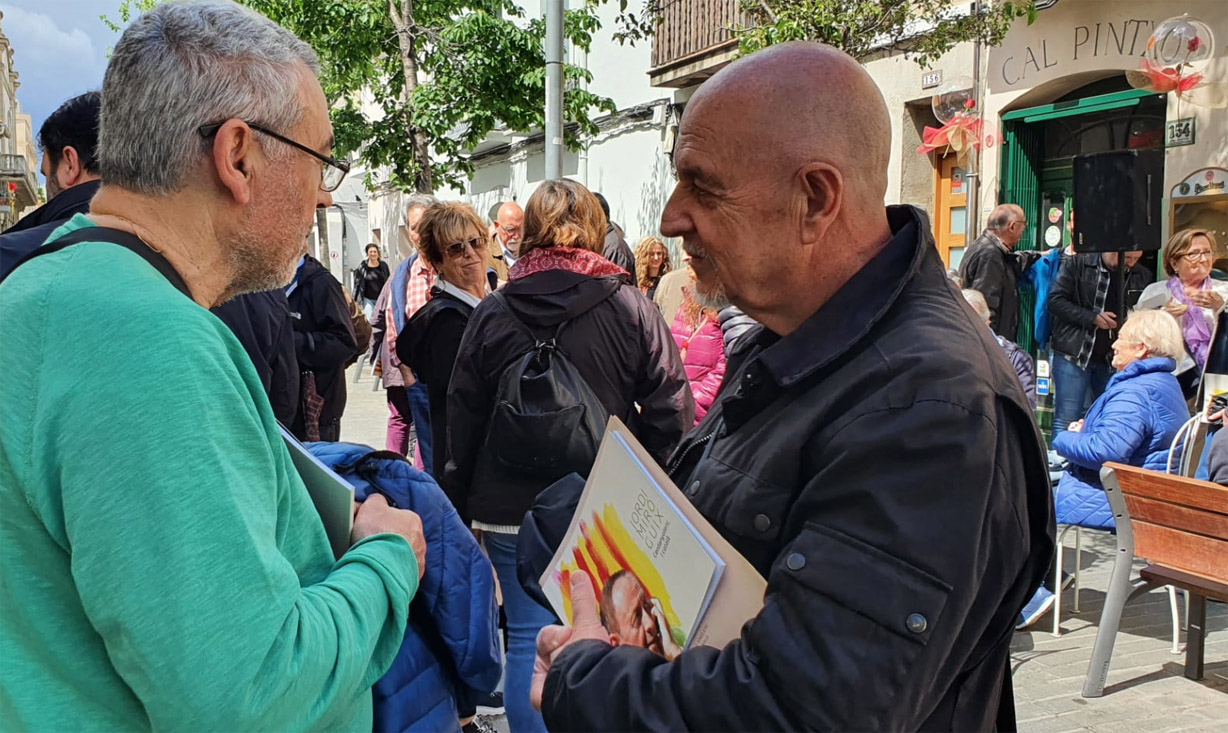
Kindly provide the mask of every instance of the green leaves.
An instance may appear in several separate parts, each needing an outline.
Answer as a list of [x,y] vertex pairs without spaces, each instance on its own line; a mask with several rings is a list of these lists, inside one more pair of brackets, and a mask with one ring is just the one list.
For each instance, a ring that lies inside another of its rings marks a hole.
[[[498,128],[527,132],[544,127],[544,22],[528,18],[512,0],[238,0],[294,32],[315,49],[321,60],[321,82],[328,100],[337,141],[337,154],[359,159],[369,169],[389,169],[389,179],[367,183],[387,183],[400,189],[430,192],[442,184],[460,188],[474,170],[467,153]],[[591,115],[615,111],[614,101],[582,90],[580,82],[592,78],[584,70],[566,65],[564,103],[567,142],[574,147],[579,141],[577,133],[596,134]],[[596,9],[600,0],[591,0],[566,13],[564,32],[567,40],[586,51],[601,25]],[[103,19],[117,33],[132,15],[155,5],[160,0],[121,0],[117,22]],[[629,0],[618,0],[620,11],[625,12]]]
[[740,8],[752,18],[752,23],[738,29],[740,53],[745,54],[773,44],[796,40],[815,40],[837,47],[860,60],[882,51],[898,51],[925,67],[959,43],[979,39],[991,45],[999,44],[1015,18],[1027,17],[1029,25],[1035,20],[1037,10],[1033,0],[1008,0],[998,3],[979,3],[975,12],[969,10],[966,3],[953,0],[741,0]]

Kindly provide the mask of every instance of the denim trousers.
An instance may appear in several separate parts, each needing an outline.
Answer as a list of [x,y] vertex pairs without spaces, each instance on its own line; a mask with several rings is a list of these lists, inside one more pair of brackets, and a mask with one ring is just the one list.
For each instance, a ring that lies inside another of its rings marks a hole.
[[492,532],[482,532],[483,543],[499,581],[508,628],[508,645],[504,676],[504,700],[510,733],[544,733],[546,729],[541,714],[532,707],[529,696],[531,679],[535,661],[537,633],[545,626],[556,622],[554,615],[527,595],[521,586],[517,577],[516,547],[518,535]]
[[1108,364],[1089,364],[1084,368],[1080,368],[1062,355],[1055,353],[1051,362],[1054,381],[1055,397],[1055,407],[1053,427],[1053,436],[1065,431],[1068,424],[1084,417],[1088,408],[1104,391],[1114,371]]
[[407,388],[410,415],[413,424],[418,447],[423,465],[423,470],[432,477],[436,477],[433,467],[432,439],[429,400],[426,386],[419,381]]

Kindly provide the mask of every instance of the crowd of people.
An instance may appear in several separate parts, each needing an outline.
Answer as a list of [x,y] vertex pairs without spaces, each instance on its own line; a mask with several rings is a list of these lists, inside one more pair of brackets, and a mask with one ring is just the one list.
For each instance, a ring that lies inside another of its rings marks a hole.
[[[1109,531],[1116,526],[1098,474],[1105,463],[1116,462],[1166,472],[1173,469],[1173,455],[1183,450],[1182,428],[1200,406],[1196,404],[1216,324],[1228,296],[1228,280],[1213,278],[1213,264],[1219,253],[1214,235],[1206,229],[1180,229],[1163,247],[1160,260],[1167,279],[1158,281],[1141,262],[1142,251],[1080,253],[1072,246],[1051,249],[1048,253],[1014,251],[1028,222],[1020,207],[1005,203],[990,213],[987,230],[975,241],[951,279],[962,286],[968,303],[982,316],[1013,365],[1033,405],[1036,398],[1032,359],[1012,341],[1018,332],[1020,281],[1025,280],[1037,288],[1034,333],[1042,352],[1047,339],[1052,349],[1054,408],[1051,462],[1061,473],[1055,487],[1056,522]],[[1206,416],[1213,430],[1206,452],[1194,462],[1198,475],[1228,485],[1223,455],[1228,454],[1228,432],[1222,431],[1223,411],[1219,409]],[[1017,628],[1026,628],[1050,610],[1058,590],[1041,585],[1021,612]],[[1128,308],[1127,320],[1119,323],[1119,306]],[[1068,223],[1073,232],[1073,212]]]
[[[1210,275],[1214,241],[1207,232],[1181,233],[1165,250],[1165,303],[1116,324],[1111,255],[1019,256],[1025,211],[1000,205],[960,269],[965,291],[952,286],[921,211],[884,204],[891,128],[881,93],[853,58],[817,43],[784,43],[735,62],[704,83],[687,104],[673,156],[678,182],[662,214],[661,235],[681,240],[681,263],[655,235],[630,248],[604,197],[571,180],[544,181],[524,203],[503,201],[484,216],[465,203],[411,196],[404,215],[411,248],[392,269],[373,243],[345,286],[305,251],[308,233],[349,167],[337,159],[315,53],[285,29],[226,0],[161,4],[131,24],[114,49],[101,91],[69,100],[39,130],[50,201],[1,237],[0,403],[7,405],[0,432],[0,645],[5,651],[0,713],[6,726],[237,729],[483,729],[479,713],[505,707],[510,730],[984,729],[1014,725],[1009,659],[1011,632],[1044,603],[1055,521],[1031,358],[1016,345],[1019,279],[1047,267],[1061,431],[1052,447],[1070,462],[1057,488],[1057,516],[1099,492],[1097,468],[1109,459],[1154,467],[1189,414],[1176,373],[1186,358],[1200,369],[1225,292]],[[571,575],[572,626],[566,628],[522,586],[521,527],[549,490],[588,473],[608,417],[620,418],[706,519],[768,580],[763,611],[726,647],[673,648],[666,655],[618,643],[645,591],[628,581],[598,594],[583,572]],[[348,364],[368,356],[377,367],[390,409],[383,451],[345,449],[335,465],[359,475],[350,548],[335,554],[278,430],[324,444],[340,440]],[[506,626],[505,661],[494,634],[496,584]],[[1128,281],[1146,304],[1157,286]]]

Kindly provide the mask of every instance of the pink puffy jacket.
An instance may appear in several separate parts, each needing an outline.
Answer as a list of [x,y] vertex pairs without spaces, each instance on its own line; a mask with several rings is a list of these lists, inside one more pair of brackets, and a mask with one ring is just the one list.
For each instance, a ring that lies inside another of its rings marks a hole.
[[671,327],[672,334],[680,352],[688,381],[695,401],[695,423],[698,424],[713,404],[725,372],[726,362],[720,325],[714,317],[702,316],[698,328],[691,330],[685,322],[684,309],[680,308]]

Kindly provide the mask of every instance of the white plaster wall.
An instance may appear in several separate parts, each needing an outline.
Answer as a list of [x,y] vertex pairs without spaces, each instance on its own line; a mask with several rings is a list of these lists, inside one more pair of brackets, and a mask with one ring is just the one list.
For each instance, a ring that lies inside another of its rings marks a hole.
[[891,157],[888,169],[888,186],[885,204],[905,203],[922,204],[916,201],[903,201],[901,197],[901,173],[904,156],[918,156],[914,145],[905,146],[902,129],[913,124],[906,104],[920,100],[928,101],[938,89],[922,89],[922,77],[927,71],[937,70],[942,72],[942,83],[953,81],[961,76],[973,77],[973,46],[969,43],[959,45],[925,68],[899,55],[872,60],[863,65],[883,94],[891,120],[892,138]]
[[610,205],[612,219],[623,227],[627,240],[632,247],[645,236],[658,235],[661,211],[674,186],[674,180],[662,143],[662,129],[658,126],[643,126],[607,137],[590,149],[589,174],[588,186],[606,197]]

